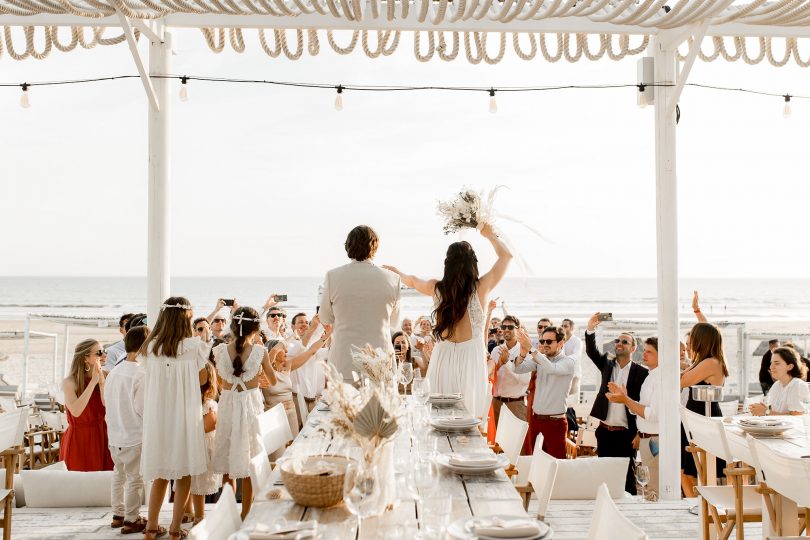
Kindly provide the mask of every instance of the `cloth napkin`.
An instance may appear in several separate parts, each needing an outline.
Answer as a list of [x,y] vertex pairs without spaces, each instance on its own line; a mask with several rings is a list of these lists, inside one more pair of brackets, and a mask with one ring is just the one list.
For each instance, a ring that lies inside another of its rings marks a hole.
[[494,538],[502,538],[506,539],[513,538],[539,537],[547,531],[547,526],[538,521],[527,519],[503,520],[496,517],[476,520],[472,523],[471,530],[476,535]]
[[498,465],[499,461],[495,454],[489,453],[491,454],[452,454],[447,462],[451,465],[469,467]]
[[311,460],[307,456],[302,458],[291,458],[283,464],[285,470],[298,475],[331,475],[340,473],[340,468],[336,465],[325,460]]
[[739,420],[739,423],[744,425],[761,427],[759,426],[779,426],[785,424],[784,420],[776,418],[752,417],[750,418],[743,418]]
[[462,399],[462,393],[444,393],[446,394],[438,393],[433,393],[428,397],[431,399]]
[[452,426],[465,425],[469,425],[473,424],[477,422],[477,420],[470,416],[466,416],[462,417],[437,417],[433,419],[433,423],[439,425]]

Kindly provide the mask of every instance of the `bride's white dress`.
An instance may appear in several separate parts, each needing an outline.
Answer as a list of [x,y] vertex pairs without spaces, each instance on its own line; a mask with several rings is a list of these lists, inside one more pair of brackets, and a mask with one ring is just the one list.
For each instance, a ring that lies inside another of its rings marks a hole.
[[469,300],[467,308],[472,332],[472,339],[459,343],[443,340],[438,341],[433,350],[427,372],[431,392],[442,393],[462,392],[467,412],[478,418],[482,413],[487,385],[486,349],[484,339],[484,331],[485,315],[477,293],[473,293]]

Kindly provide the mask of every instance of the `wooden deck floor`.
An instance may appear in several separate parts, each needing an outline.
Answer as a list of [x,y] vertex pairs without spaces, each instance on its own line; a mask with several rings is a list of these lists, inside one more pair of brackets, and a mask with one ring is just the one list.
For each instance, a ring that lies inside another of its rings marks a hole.
[[[14,540],[39,540],[43,539],[62,540],[117,540],[129,538],[135,540],[142,538],[141,534],[123,535],[109,527],[112,515],[108,508],[78,508],[38,509],[20,508],[14,510],[12,531]],[[651,539],[675,539],[692,540],[698,538],[698,517],[688,512],[690,501],[665,502],[640,504],[632,501],[618,501],[623,514],[648,533]],[[547,512],[546,520],[555,531],[554,540],[586,539],[593,509],[593,501],[560,501],[551,503]],[[761,538],[761,525],[754,523],[745,526],[746,538]],[[161,524],[167,527],[171,516],[171,507],[166,505],[161,513]],[[534,511],[535,502],[531,501],[530,512]],[[146,506],[141,513],[146,516]]]

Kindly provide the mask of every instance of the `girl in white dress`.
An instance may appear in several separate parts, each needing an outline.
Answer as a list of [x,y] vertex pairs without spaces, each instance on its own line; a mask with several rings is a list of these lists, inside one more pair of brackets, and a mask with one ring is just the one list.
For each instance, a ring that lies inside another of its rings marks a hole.
[[462,393],[467,411],[477,417],[481,417],[487,382],[486,347],[484,339],[484,306],[490,293],[504,276],[512,257],[508,247],[497,237],[490,224],[484,224],[479,233],[492,244],[498,257],[491,270],[479,278],[477,259],[472,246],[466,241],[453,243],[448,248],[445,261],[443,279],[423,280],[411,275],[406,275],[390,265],[383,267],[398,274],[405,285],[434,298],[433,318],[436,324],[433,330],[433,336],[437,342],[431,356],[427,374],[432,393]]
[[215,370],[212,364],[208,361],[206,368],[208,379],[205,384],[201,385],[203,422],[205,431],[205,441],[208,460],[207,470],[202,474],[193,476],[191,482],[191,499],[193,506],[193,520],[195,525],[204,518],[205,510],[205,496],[217,493],[222,485],[222,475],[213,473],[213,454],[216,429],[218,405],[216,401],[218,394],[217,380]]
[[214,448],[213,467],[214,473],[227,475],[226,481],[242,478],[242,520],[246,517],[252,504],[253,492],[249,474],[251,458],[264,452],[259,433],[257,416],[263,412],[263,399],[259,386],[259,372],[263,371],[272,386],[278,382],[270,361],[270,356],[262,345],[253,343],[260,330],[260,317],[254,308],[241,307],[234,311],[230,328],[233,339],[231,343],[218,345],[214,350],[217,371],[223,380]]
[[205,472],[207,468],[200,389],[200,385],[207,380],[206,366],[208,353],[207,345],[198,337],[192,337],[192,308],[189,301],[182,297],[170,297],[163,304],[154,328],[140,350],[141,355],[147,357],[144,363],[146,372],[144,390],[143,435],[141,473],[146,481],[153,480],[149,498],[148,521],[144,539],[149,540],[165,535],[166,529],[158,525],[160,507],[164,499],[169,480],[174,480],[175,492],[172,522],[169,531],[169,538],[184,538],[188,532],[181,528],[185,504],[189,495],[191,476]]

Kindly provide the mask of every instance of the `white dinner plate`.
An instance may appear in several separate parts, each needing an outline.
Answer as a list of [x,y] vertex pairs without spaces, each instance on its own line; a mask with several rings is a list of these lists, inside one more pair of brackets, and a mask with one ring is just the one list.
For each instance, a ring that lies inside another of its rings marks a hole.
[[737,426],[744,431],[753,435],[758,435],[773,436],[780,435],[794,427],[790,422],[782,422],[781,424],[769,425],[752,425],[742,422],[738,422]]
[[488,474],[498,470],[509,466],[509,458],[504,454],[495,454],[497,461],[487,465],[456,465],[450,463],[451,454],[442,454],[435,457],[436,463],[454,473],[472,475]]
[[439,394],[431,394],[428,399],[428,402],[435,406],[440,407],[447,407],[455,405],[462,401],[463,401],[463,395],[459,394],[455,395]]
[[[538,535],[525,537],[499,538],[477,535],[471,532],[472,521],[477,518],[464,517],[455,521],[448,527],[447,532],[450,537],[457,540],[467,540],[475,538],[482,540],[544,540],[552,537],[553,531],[550,527],[543,522],[539,522],[542,532]],[[515,516],[497,516],[504,521],[515,520],[523,520],[528,518]]]
[[480,419],[471,418],[467,421],[462,422],[460,421],[453,421],[449,418],[439,418],[430,419],[430,424],[435,430],[445,432],[460,432],[467,431],[476,427],[480,424]]

